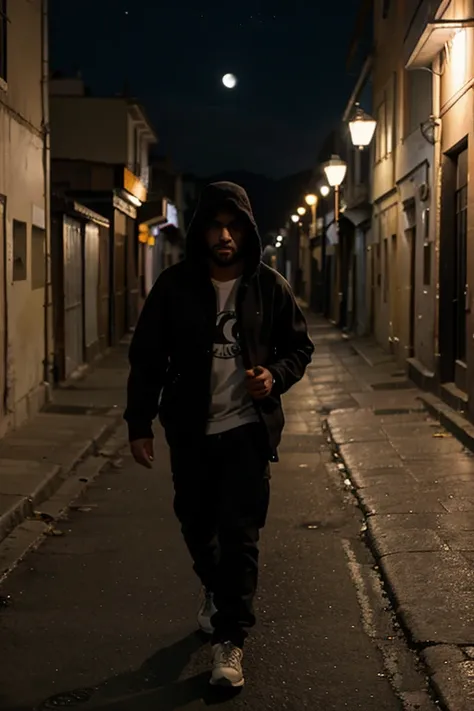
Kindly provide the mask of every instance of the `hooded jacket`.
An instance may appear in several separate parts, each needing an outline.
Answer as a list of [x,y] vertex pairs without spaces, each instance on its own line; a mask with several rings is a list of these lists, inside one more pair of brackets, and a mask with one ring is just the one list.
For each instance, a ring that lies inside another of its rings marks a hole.
[[144,304],[129,350],[130,371],[127,390],[127,405],[124,417],[128,424],[130,441],[153,437],[152,423],[158,414],[170,446],[192,446],[192,440],[205,434],[211,399],[210,384],[217,311],[216,294],[210,278],[205,241],[206,227],[220,209],[233,208],[248,224],[244,246],[244,268],[237,297],[236,312],[245,369],[261,366],[267,367],[274,377],[273,392],[266,398],[255,402],[255,406],[268,435],[269,459],[275,462],[284,424],[281,395],[302,378],[315,348],[308,336],[305,318],[287,282],[279,273],[261,262],[262,245],[249,200],[244,189],[232,183],[218,182],[205,188],[187,234],[185,259],[161,273]]

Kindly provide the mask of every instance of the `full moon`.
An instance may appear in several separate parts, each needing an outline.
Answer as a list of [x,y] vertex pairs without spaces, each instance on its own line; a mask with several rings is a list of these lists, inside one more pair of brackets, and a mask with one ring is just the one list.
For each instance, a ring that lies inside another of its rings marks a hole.
[[237,79],[234,74],[228,73],[222,77],[222,82],[225,87],[229,89],[233,89],[237,84]]

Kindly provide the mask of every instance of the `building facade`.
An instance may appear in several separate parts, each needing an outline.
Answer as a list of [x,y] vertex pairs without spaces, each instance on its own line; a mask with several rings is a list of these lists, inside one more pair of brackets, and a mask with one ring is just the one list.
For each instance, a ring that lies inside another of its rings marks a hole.
[[373,113],[377,123],[373,149],[373,168],[372,191],[373,213],[369,295],[371,303],[371,323],[378,342],[395,356],[400,367],[409,368],[414,378],[433,381],[435,375],[436,269],[437,265],[435,245],[436,231],[436,148],[431,127],[436,80],[430,66],[423,70],[408,66],[405,59],[407,42],[420,4],[411,0],[396,2],[374,2],[374,17]]
[[115,346],[129,330],[135,326],[143,299],[141,284],[144,280],[144,265],[140,248],[138,210],[147,201],[149,181],[149,150],[158,141],[142,107],[134,100],[123,96],[111,97],[90,96],[81,79],[56,79],[51,82],[50,93],[51,127],[52,183],[55,194],[73,199],[106,219],[110,226],[110,257],[109,344]]
[[10,427],[17,426],[41,408],[47,398],[52,352],[49,258],[49,183],[47,3],[43,0],[1,0],[0,6],[0,172],[0,436]]
[[471,0],[375,0],[373,4],[374,56],[372,75],[373,113],[377,126],[372,151],[372,235],[366,272],[367,318],[376,339],[419,384],[436,392],[448,403],[474,417],[474,326],[473,303],[474,275],[474,203],[471,199],[469,183],[474,157],[472,148],[474,116],[474,4]]

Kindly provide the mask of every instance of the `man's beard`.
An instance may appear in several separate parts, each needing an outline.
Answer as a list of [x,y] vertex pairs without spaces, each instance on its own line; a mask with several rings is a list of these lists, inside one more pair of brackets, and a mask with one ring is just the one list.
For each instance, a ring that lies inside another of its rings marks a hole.
[[215,265],[219,267],[229,267],[233,266],[242,261],[243,257],[241,250],[236,249],[227,255],[220,255],[218,249],[219,246],[209,249],[209,254],[210,258]]

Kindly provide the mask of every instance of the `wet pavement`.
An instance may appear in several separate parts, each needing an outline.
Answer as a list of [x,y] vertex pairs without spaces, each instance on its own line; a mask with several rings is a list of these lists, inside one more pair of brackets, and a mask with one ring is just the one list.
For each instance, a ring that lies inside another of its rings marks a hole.
[[340,473],[352,489],[366,517],[368,542],[378,562],[394,607],[410,641],[421,654],[428,667],[432,683],[447,708],[458,711],[466,711],[474,707],[474,569],[474,455],[429,415],[423,406],[423,395],[387,357],[360,358],[349,343],[339,339],[331,344],[334,333],[322,325],[327,337],[326,348],[331,354],[331,363],[325,372],[326,384],[339,399],[345,391],[355,402],[355,407],[338,410],[338,403],[330,404],[326,423]]
[[[121,416],[127,345],[125,343],[98,361],[94,370],[86,374],[81,380],[70,381],[69,386],[54,390],[53,399],[42,412],[35,415],[27,422],[0,439],[0,542],[19,524],[32,514],[47,498],[54,494],[65,478],[69,476],[85,457],[99,448],[115,429]],[[4,570],[2,557],[0,552],[0,577]]]
[[[158,433],[155,470],[149,472],[136,467],[124,447],[122,465],[111,466],[96,479],[56,527],[65,535],[47,538],[37,550],[30,552],[1,586],[0,595],[11,596],[11,604],[0,609],[2,660],[0,675],[0,708],[13,711],[72,707],[138,711],[195,710],[210,706],[246,709],[399,711],[403,708],[431,711],[436,707],[424,692],[425,680],[393,619],[371,555],[360,534],[364,518],[350,489],[342,460],[333,461],[327,435],[321,428],[328,416],[333,436],[351,460],[351,471],[368,472],[367,503],[377,509],[386,497],[378,495],[396,468],[400,481],[388,489],[389,498],[398,497],[413,480],[413,492],[419,484],[421,516],[468,516],[469,511],[434,511],[422,472],[424,459],[401,459],[402,440],[411,440],[403,426],[411,416],[427,422],[412,391],[391,393],[390,408],[402,407],[396,397],[406,398],[404,408],[416,410],[409,415],[376,415],[377,408],[387,406],[387,400],[369,405],[373,391],[361,360],[333,329],[313,319],[311,325],[317,350],[307,377],[286,397],[287,429],[281,449],[281,462],[273,468],[273,491],[269,521],[263,536],[261,579],[258,603],[259,623],[245,649],[246,686],[238,696],[223,696],[208,686],[210,649],[196,630],[197,585],[172,512],[172,493],[167,451],[162,435]],[[404,594],[413,596],[421,589],[421,574],[392,558],[404,576],[412,576]],[[404,526],[397,526],[397,550],[403,550]],[[380,513],[381,517],[410,515],[400,502],[400,513]],[[383,530],[379,545],[395,546]],[[468,457],[461,452],[451,451],[438,457]],[[390,440],[383,426],[392,424],[403,429],[390,432]],[[436,443],[449,449],[446,438],[435,438]],[[419,543],[415,555],[423,555]]]

